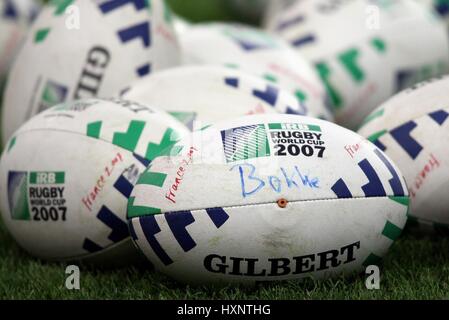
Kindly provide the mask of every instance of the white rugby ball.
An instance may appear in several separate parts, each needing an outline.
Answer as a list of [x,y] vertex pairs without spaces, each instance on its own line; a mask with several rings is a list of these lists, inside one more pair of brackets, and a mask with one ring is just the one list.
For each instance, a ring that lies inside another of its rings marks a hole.
[[324,115],[328,121],[331,116],[327,108],[328,98],[325,88],[311,64],[301,57],[285,42],[261,30],[240,24],[207,23],[209,24],[199,24],[191,27],[188,32],[180,36],[180,41],[183,53],[184,64],[216,64],[232,66],[266,79],[289,91],[297,97],[300,101],[304,102],[313,109]]
[[280,36],[291,44],[301,56],[314,63],[328,89],[337,122],[352,129],[358,128],[365,117],[393,94],[418,82],[449,71],[449,44],[446,26],[432,11],[417,2],[408,0],[371,0],[349,1],[318,0],[316,1],[299,1],[272,21],[268,29]]
[[84,259],[104,265],[120,263],[138,254],[130,240],[126,220],[127,200],[137,179],[151,161],[161,154],[167,154],[177,139],[190,132],[183,125],[162,111],[126,101],[88,99],[56,106],[32,118],[13,135],[3,153],[0,163],[0,204],[1,214],[6,227],[21,247],[34,256],[50,260]]
[[122,98],[144,104],[157,106],[170,113],[192,129],[202,127],[223,120],[230,119],[246,115],[262,113],[284,113],[326,117],[319,110],[314,110],[305,103],[299,101],[291,94],[268,81],[232,68],[228,68],[221,66],[207,65],[203,66],[188,66],[170,69],[155,74],[135,82],[128,91],[123,94]]
[[94,1],[77,0],[73,1],[53,1],[44,8],[35,22],[25,43],[12,69],[7,85],[4,100],[2,122],[4,143],[16,129],[31,116],[56,104],[72,100],[95,97],[110,97],[116,92],[125,88],[131,82],[154,71],[175,65],[180,62],[179,46],[172,27],[168,9],[163,0],[146,1],[131,2],[127,1]]
[[308,277],[322,278],[362,270],[362,266],[376,264],[400,234],[405,224],[409,198],[405,183],[399,170],[378,148],[357,134],[332,123],[308,117],[287,115],[255,115],[217,124],[198,132],[193,144],[185,144],[180,156],[157,158],[139,179],[129,200],[128,215],[131,234],[137,245],[158,270],[180,281],[193,283],[237,282],[250,284],[258,281],[284,280]]
[[359,133],[373,142],[397,163],[404,174],[410,193],[411,205],[410,218],[437,227],[449,228],[449,200],[447,193],[449,186],[449,155],[447,151],[447,144],[449,140],[449,97],[447,93],[449,89],[449,77],[419,84],[415,87],[402,92],[382,105],[367,118]]
[[298,0],[270,0],[268,4],[264,14],[263,17],[263,22],[262,20],[263,25],[269,25],[270,23],[277,15],[285,10],[287,10]]
[[189,30],[192,25],[192,23],[179,15],[173,14],[173,26],[178,36],[185,33],[189,31]]
[[5,76],[16,53],[25,37],[26,32],[30,24],[37,13],[39,8],[39,2],[34,0],[3,0],[0,4],[0,81],[2,81]]

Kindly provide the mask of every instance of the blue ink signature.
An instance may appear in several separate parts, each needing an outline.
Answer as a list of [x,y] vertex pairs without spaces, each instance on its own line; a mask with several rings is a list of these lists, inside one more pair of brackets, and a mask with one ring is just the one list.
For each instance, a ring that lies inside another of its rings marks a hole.
[[299,189],[303,187],[314,189],[320,189],[318,177],[309,178],[309,175],[302,174],[297,165],[295,165],[290,171],[283,167],[280,168],[282,175],[280,176],[269,176],[264,178],[257,175],[257,167],[248,163],[234,165],[230,170],[231,171],[238,169],[240,179],[242,194],[243,198],[253,195],[265,188],[269,188],[276,193],[281,193],[284,187],[290,189],[294,188]]

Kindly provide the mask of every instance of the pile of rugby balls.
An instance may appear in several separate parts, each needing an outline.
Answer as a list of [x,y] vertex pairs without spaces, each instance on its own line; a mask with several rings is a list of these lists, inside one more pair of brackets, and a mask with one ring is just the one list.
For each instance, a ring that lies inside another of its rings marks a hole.
[[[4,224],[19,245],[35,257],[52,261],[81,261],[104,266],[130,264],[144,254],[157,270],[179,281],[190,283],[251,283],[312,277],[318,279],[354,273],[379,262],[404,229],[407,220],[438,228],[449,227],[449,203],[444,194],[449,185],[448,154],[443,146],[449,137],[449,100],[444,93],[449,87],[449,78],[415,84],[449,71],[449,42],[445,23],[428,6],[406,0],[333,2],[329,1],[272,1],[250,2],[264,13],[267,30],[239,24],[220,23],[192,24],[172,14],[164,0],[134,2],[73,0],[51,2],[42,8],[9,72],[2,107],[3,153],[0,162],[0,209]],[[6,1],[13,8],[23,1]],[[349,130],[361,127],[359,134]],[[244,2],[234,1],[238,9]]]

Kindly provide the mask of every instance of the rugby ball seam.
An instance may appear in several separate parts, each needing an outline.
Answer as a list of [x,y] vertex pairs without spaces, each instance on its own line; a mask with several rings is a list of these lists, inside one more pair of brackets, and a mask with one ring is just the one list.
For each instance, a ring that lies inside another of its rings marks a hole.
[[[350,198],[331,198],[315,199],[295,200],[289,201],[291,200],[286,199],[288,202],[287,206],[292,203],[313,202],[332,201],[339,201],[362,200],[372,200],[384,198],[396,201],[392,199],[409,199],[409,196],[405,195],[406,196],[389,195],[385,196],[380,196],[370,197],[358,196]],[[263,202],[251,204],[239,205],[233,205],[227,206],[215,207],[213,208],[234,209],[249,207],[254,207],[259,206],[276,204],[276,201],[271,201],[269,202]],[[151,214],[152,215],[156,215],[174,213],[190,211],[205,210],[210,208],[193,208],[189,209],[176,211],[164,211],[159,213]],[[131,196],[130,198],[136,198]]]

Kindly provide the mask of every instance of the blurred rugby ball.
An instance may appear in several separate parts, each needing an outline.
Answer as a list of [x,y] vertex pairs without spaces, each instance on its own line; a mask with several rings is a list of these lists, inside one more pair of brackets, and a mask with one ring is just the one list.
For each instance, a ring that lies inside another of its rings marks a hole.
[[449,200],[447,196],[447,191],[449,187],[449,156],[446,145],[449,140],[449,98],[447,94],[449,87],[449,78],[445,77],[420,84],[397,95],[382,105],[367,118],[359,133],[373,142],[397,163],[404,174],[410,192],[411,206],[410,216],[412,220],[417,220],[428,226],[449,228]]
[[172,17],[173,21],[173,26],[178,36],[187,32],[188,32],[192,24],[187,20],[180,16],[175,14],[174,13]]
[[400,234],[405,224],[409,198],[405,183],[399,170],[384,153],[355,133],[331,123],[308,117],[285,115],[256,115],[220,123],[198,133],[198,137],[193,144],[185,144],[182,153],[175,157],[162,157],[155,160],[139,179],[129,199],[128,216],[131,233],[137,245],[158,270],[180,281],[195,284],[203,283],[232,282],[252,284],[258,281],[286,280],[306,277],[325,278],[362,270],[364,266],[376,264]]
[[449,64],[449,45],[446,25],[429,9],[415,1],[405,0],[374,0],[344,1],[316,0],[318,1],[299,1],[271,22],[269,29],[290,43],[302,57],[314,63],[329,92],[337,122],[352,129],[357,128],[368,114],[393,94],[418,82],[447,72]]
[[3,0],[0,4],[0,81],[2,81],[6,74],[21,44],[25,37],[27,29],[39,10],[39,2],[34,0]]
[[327,107],[328,103],[328,97],[324,87],[318,75],[309,62],[302,58],[285,42],[265,32],[248,26],[237,24],[210,23],[208,24],[199,24],[191,27],[188,32],[180,36],[180,41],[183,52],[184,64],[215,64],[231,66],[266,79],[289,91],[296,96],[298,100],[304,102],[314,110],[319,110],[320,115],[326,119],[332,119]]
[[273,18],[274,18],[280,13],[284,11],[289,9],[297,0],[270,0],[268,4],[265,12],[263,16],[263,22],[262,20],[263,25],[268,25]]
[[138,254],[131,242],[126,222],[126,210],[127,200],[137,179],[149,163],[159,155],[167,154],[177,139],[188,133],[187,129],[172,117],[156,109],[125,101],[88,99],[75,102],[58,105],[32,118],[13,135],[3,153],[0,163],[0,204],[1,214],[6,227],[20,246],[34,256],[50,260],[77,260],[82,259],[104,265],[122,263]]
[[152,105],[157,106],[170,113],[191,128],[200,128],[226,119],[230,119],[245,115],[274,112],[326,117],[322,114],[322,110],[317,110],[300,101],[288,92],[267,80],[243,72],[232,68],[228,68],[221,66],[205,65],[203,66],[186,66],[163,71],[137,81],[121,96],[125,99],[138,102],[145,105]]
[[126,1],[92,1],[76,0],[74,1],[52,1],[44,8],[32,27],[25,43],[12,69],[5,92],[2,121],[3,143],[7,140],[18,127],[30,117],[56,104],[72,100],[95,97],[109,97],[126,87],[129,83],[154,71],[178,64],[180,57],[178,43],[172,27],[168,9],[162,0],[151,1],[151,8],[146,0],[134,3]]

